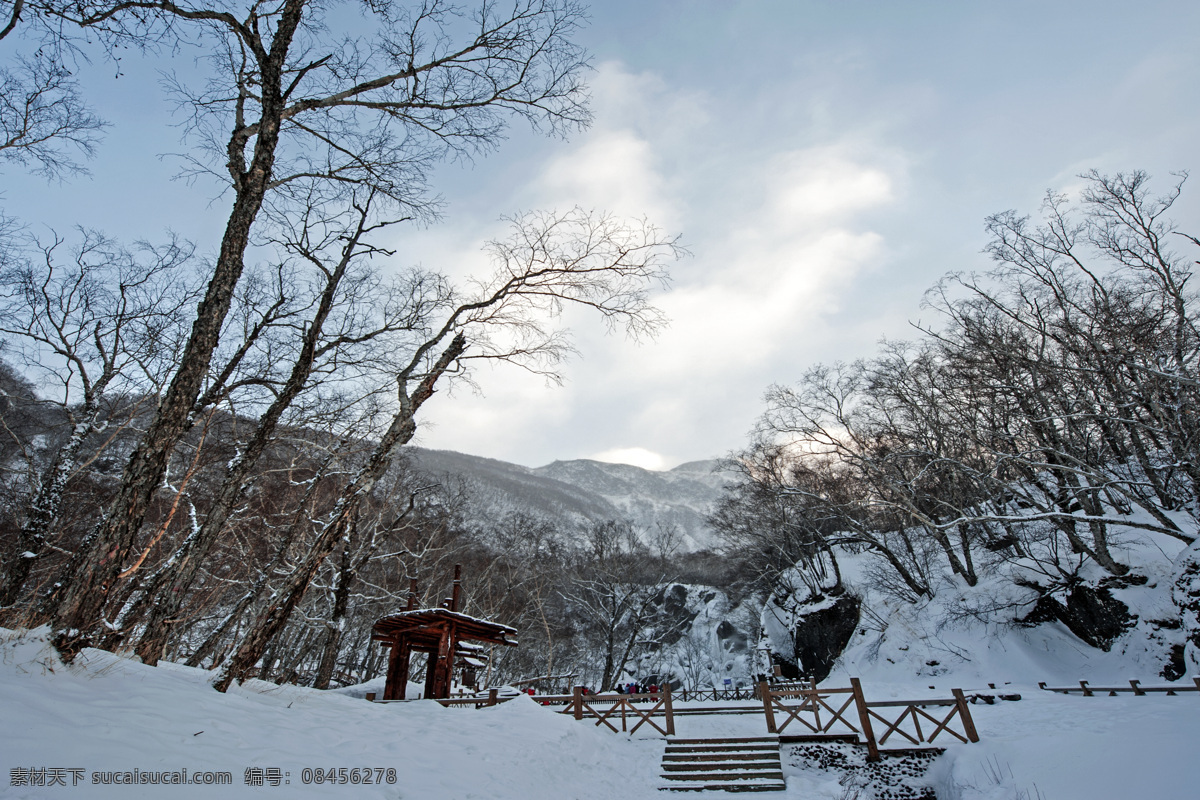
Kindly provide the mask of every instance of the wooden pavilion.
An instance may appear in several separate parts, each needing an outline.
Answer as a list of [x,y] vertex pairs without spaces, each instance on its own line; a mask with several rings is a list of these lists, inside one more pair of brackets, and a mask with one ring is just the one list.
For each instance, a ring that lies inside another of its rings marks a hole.
[[455,666],[461,669],[466,683],[473,685],[475,669],[487,663],[482,644],[517,646],[516,630],[511,627],[469,616],[458,611],[461,589],[461,567],[456,564],[452,595],[437,608],[416,609],[416,581],[411,582],[407,609],[382,618],[373,625],[372,639],[391,649],[389,659],[383,700],[405,700],[410,660],[413,652],[423,652],[429,654],[423,698],[449,698]]

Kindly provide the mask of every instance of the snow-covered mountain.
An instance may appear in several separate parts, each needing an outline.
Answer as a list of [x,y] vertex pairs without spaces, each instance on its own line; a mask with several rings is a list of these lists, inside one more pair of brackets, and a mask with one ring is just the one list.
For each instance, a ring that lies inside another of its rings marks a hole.
[[448,451],[411,448],[410,453],[417,468],[432,474],[455,476],[464,482],[470,491],[468,517],[480,520],[493,519],[508,512],[520,510],[572,526],[610,519],[630,520],[641,530],[652,531],[658,525],[676,525],[682,535],[684,549],[697,550],[712,546],[712,533],[704,521],[731,476],[720,471],[716,460],[692,461],[662,472],[626,465],[584,459],[556,462],[535,469],[497,460]]

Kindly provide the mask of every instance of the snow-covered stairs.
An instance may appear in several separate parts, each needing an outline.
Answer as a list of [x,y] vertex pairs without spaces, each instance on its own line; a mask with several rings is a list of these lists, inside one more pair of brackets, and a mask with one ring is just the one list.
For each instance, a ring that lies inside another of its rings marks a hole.
[[677,791],[701,791],[708,790],[744,792],[784,791],[785,785],[780,757],[780,740],[777,736],[749,738],[668,739],[662,762],[662,790]]

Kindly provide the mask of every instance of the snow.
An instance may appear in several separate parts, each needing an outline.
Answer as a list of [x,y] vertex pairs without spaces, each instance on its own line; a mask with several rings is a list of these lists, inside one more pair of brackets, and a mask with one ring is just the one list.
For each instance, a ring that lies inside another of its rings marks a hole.
[[[252,681],[221,696],[208,685],[209,672],[163,662],[157,669],[101,651],[85,650],[70,668],[58,663],[41,630],[22,636],[0,634],[0,702],[4,723],[0,735],[0,798],[43,798],[54,792],[71,793],[69,772],[66,789],[11,786],[13,768],[84,768],[84,780],[76,795],[89,798],[212,797],[212,788],[195,786],[109,786],[89,784],[92,771],[143,770],[229,771],[233,785],[220,788],[221,797],[453,798],[583,798],[606,800],[655,796],[662,741],[615,735],[555,713],[525,697],[486,709],[448,709],[429,701],[377,705],[344,694]],[[394,785],[304,785],[300,778],[305,767],[395,768],[397,780]],[[243,785],[246,768],[278,768],[291,779],[286,789]]]
[[[42,798],[75,792],[84,798],[215,797],[210,786],[91,785],[92,771],[228,771],[234,782],[218,791],[220,797],[497,798],[626,800],[664,797],[657,789],[663,741],[645,727],[633,738],[573,720],[524,696],[489,709],[447,709],[428,701],[371,705],[360,697],[371,685],[326,692],[252,681],[221,696],[209,687],[210,672],[164,662],[157,669],[101,651],[87,650],[69,667],[58,662],[41,629],[25,633],[0,631],[0,798]],[[1200,763],[1193,754],[1200,737],[1200,693],[1138,696],[1067,696],[1040,691],[1032,680],[1003,685],[1004,693],[1021,693],[1021,701],[971,706],[982,741],[971,745],[952,744],[930,773],[941,800],[994,800],[1023,797],[1056,800],[1150,797],[1160,800],[1194,798],[1200,781]],[[898,680],[901,672],[877,670],[863,681],[869,699],[945,696],[969,674]],[[762,715],[677,716],[677,736],[689,737],[765,735]],[[395,768],[395,785],[305,785],[300,778],[305,767]],[[11,786],[14,768],[83,768],[83,785],[76,789]],[[788,766],[786,798],[838,798],[845,789],[834,781]],[[1027,675],[1044,665],[1010,648],[1006,664],[993,654],[989,667]],[[246,768],[279,769],[287,789],[244,785]]]
[[1037,687],[1019,686],[1021,702],[999,702],[992,706],[972,706],[972,716],[982,736],[979,745],[953,745],[937,766],[940,780],[933,784],[941,800],[996,800],[1019,797],[1022,790],[1031,799],[1066,800],[1074,798],[1154,798],[1158,800],[1190,800],[1197,796],[1200,783],[1200,762],[1196,758],[1196,744],[1200,739],[1200,693],[1171,696],[1069,696],[1040,691]]

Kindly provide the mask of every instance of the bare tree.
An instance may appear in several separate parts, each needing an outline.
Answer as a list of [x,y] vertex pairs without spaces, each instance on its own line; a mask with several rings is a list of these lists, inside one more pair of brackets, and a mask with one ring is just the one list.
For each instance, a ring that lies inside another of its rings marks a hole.
[[89,158],[94,155],[104,123],[87,108],[69,71],[44,53],[29,57],[19,57],[10,67],[0,67],[0,160],[18,164],[50,178],[86,171],[76,157]]
[[[50,179],[85,170],[73,156],[92,157],[104,124],[84,103],[77,84],[65,64],[61,38],[51,35],[49,41],[32,55],[12,55],[10,66],[0,66],[0,160],[28,167]],[[40,26],[23,25],[23,16],[37,15],[37,9],[27,9],[25,0],[0,0],[0,38],[13,54],[12,45],[28,31],[35,34],[46,31]]]
[[[279,422],[306,388],[323,362],[348,371],[353,357],[349,351],[378,340],[395,347],[396,336],[425,326],[427,314],[442,302],[440,282],[419,276],[405,282],[399,303],[382,292],[373,295],[347,290],[343,283],[361,281],[363,276],[346,275],[356,260],[382,253],[368,244],[367,237],[381,226],[369,224],[371,197],[355,205],[349,230],[327,225],[325,235],[316,235],[317,226],[306,219],[291,247],[324,279],[311,317],[304,323],[300,345],[289,375],[272,393],[272,400],[260,416],[251,436],[229,465],[220,489],[207,509],[204,523],[190,535],[144,593],[141,606],[153,606],[136,650],[145,663],[156,664],[166,640],[168,623],[178,612],[201,564],[223,531],[231,513],[242,500],[254,478],[259,459],[273,439]],[[342,317],[329,336],[325,326],[339,309]],[[357,304],[384,312],[379,315],[347,310]],[[331,248],[335,251],[332,260],[326,254]]]
[[156,247],[143,242],[129,250],[95,232],[82,230],[73,246],[60,237],[30,247],[39,259],[18,258],[0,271],[0,333],[7,338],[10,351],[49,394],[46,403],[58,409],[69,432],[41,466],[33,469],[27,509],[21,528],[5,557],[0,606],[13,606],[34,563],[42,555],[61,510],[67,482],[78,469],[88,440],[105,428],[122,424],[107,412],[104,401],[110,392],[128,398],[154,395],[174,361],[183,331],[183,317],[197,293],[190,269],[192,247],[177,239]]
[[630,523],[612,520],[594,524],[588,532],[585,546],[581,549],[570,586],[562,590],[570,606],[590,623],[596,639],[591,643],[603,660],[599,675],[601,692],[610,690],[641,646],[645,645],[656,598],[669,583],[665,564],[655,559],[640,541]]
[[191,133],[197,145],[194,168],[222,176],[232,196],[231,210],[210,279],[176,372],[143,439],[126,466],[121,487],[107,514],[77,551],[52,605],[59,646],[68,658],[98,624],[102,608],[139,531],[174,446],[187,428],[243,269],[245,253],[265,203],[274,215],[288,215],[291,198],[318,195],[340,204],[351,190],[371,190],[416,214],[430,212],[423,186],[427,167],[444,156],[483,152],[497,144],[508,116],[514,114],[561,132],[587,120],[579,76],[585,61],[569,40],[581,11],[567,0],[522,0],[505,13],[485,2],[470,16],[434,0],[410,12],[387,3],[369,6],[373,36],[334,42],[323,27],[320,15],[308,0],[287,0],[241,9],[154,0],[101,1],[45,6],[44,14],[116,41],[197,43],[212,52],[213,81],[200,91],[177,86],[195,111]]
[[[361,505],[390,466],[397,450],[416,434],[418,409],[432,396],[439,381],[462,370],[476,358],[509,361],[554,377],[556,364],[571,351],[565,333],[552,325],[568,304],[586,307],[634,336],[653,333],[662,322],[661,313],[648,301],[651,286],[666,279],[663,263],[681,252],[673,239],[665,238],[653,225],[624,223],[605,216],[575,210],[561,214],[531,214],[514,220],[510,237],[488,245],[495,265],[492,275],[476,280],[438,326],[432,327],[396,374],[396,405],[389,424],[366,462],[343,489],[309,551],[260,616],[214,685],[222,691],[253,668],[302,598],[325,558],[346,538]],[[467,354],[468,342],[474,342],[480,353]]]

